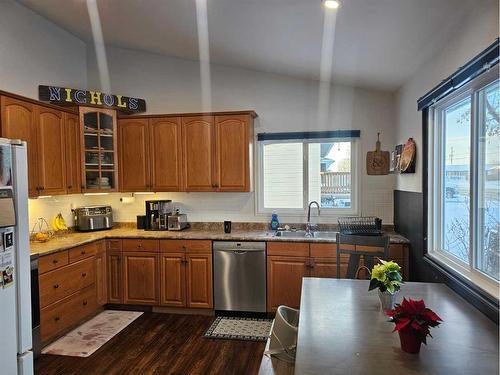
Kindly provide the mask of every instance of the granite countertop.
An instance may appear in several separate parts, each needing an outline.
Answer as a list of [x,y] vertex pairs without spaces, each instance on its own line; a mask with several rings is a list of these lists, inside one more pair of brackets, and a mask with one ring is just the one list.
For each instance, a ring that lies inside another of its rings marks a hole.
[[[92,232],[72,232],[62,235],[57,235],[47,242],[43,243],[30,242],[30,252],[31,256],[44,255],[71,248],[98,240],[109,238],[116,238],[120,239],[127,238],[160,239],[175,239],[190,240],[194,239],[238,241],[269,241],[294,242],[335,243],[335,238],[303,238],[275,237],[273,231],[259,230],[234,230],[228,235],[221,230],[199,229],[192,228],[181,231],[146,231],[128,227],[119,227],[114,229]],[[402,236],[394,232],[388,232],[391,244],[409,244],[409,240]]]

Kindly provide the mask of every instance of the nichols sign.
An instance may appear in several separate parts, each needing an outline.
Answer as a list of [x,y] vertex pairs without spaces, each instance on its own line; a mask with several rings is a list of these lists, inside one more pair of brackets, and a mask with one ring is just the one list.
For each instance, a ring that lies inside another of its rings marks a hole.
[[91,91],[51,86],[39,85],[39,99],[53,104],[66,105],[89,105],[98,106],[106,108],[110,108],[129,113],[135,113],[144,112],[146,109],[146,104],[144,99],[135,98],[118,95],[107,94],[97,91]]

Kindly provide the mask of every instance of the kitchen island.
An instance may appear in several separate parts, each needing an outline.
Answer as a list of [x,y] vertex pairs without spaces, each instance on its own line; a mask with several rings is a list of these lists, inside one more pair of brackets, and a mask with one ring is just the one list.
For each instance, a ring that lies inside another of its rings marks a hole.
[[440,326],[431,330],[433,337],[427,339],[427,346],[423,345],[419,355],[409,354],[401,351],[398,333],[391,333],[395,325],[388,322],[387,316],[381,312],[376,291],[368,292],[368,280],[348,280],[305,278],[302,284],[302,292],[295,371],[296,375],[319,374],[417,374],[498,374],[499,368],[498,360],[499,346],[498,326],[443,284],[419,283],[410,282],[403,285],[398,297],[398,303],[404,297],[418,300],[423,299],[428,307],[435,311],[444,321]]

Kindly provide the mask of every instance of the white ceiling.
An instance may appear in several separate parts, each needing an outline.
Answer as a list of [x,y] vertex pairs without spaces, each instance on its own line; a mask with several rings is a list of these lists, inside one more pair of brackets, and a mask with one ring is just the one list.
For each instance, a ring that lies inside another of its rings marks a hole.
[[[342,83],[388,90],[395,90],[405,82],[419,66],[441,48],[473,5],[486,0],[342,0],[342,5],[337,14],[333,56],[333,80]],[[211,62],[215,63],[306,78],[319,79],[324,10],[320,0],[208,0],[208,24]],[[97,0],[106,44],[196,60],[198,55],[195,0]],[[85,41],[93,41],[85,0],[17,0],[23,4]]]

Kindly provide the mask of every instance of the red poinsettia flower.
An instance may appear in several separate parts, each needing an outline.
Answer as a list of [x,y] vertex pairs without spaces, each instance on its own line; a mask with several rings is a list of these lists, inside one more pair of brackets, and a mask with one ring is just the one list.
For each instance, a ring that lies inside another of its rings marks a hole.
[[389,310],[386,314],[390,317],[390,321],[395,323],[395,327],[393,331],[399,331],[405,329],[411,329],[424,344],[426,344],[426,337],[431,336],[430,331],[430,327],[435,327],[439,325],[442,320],[438,315],[426,306],[423,300],[416,301],[411,299],[404,298],[402,304],[397,304],[393,310]]

